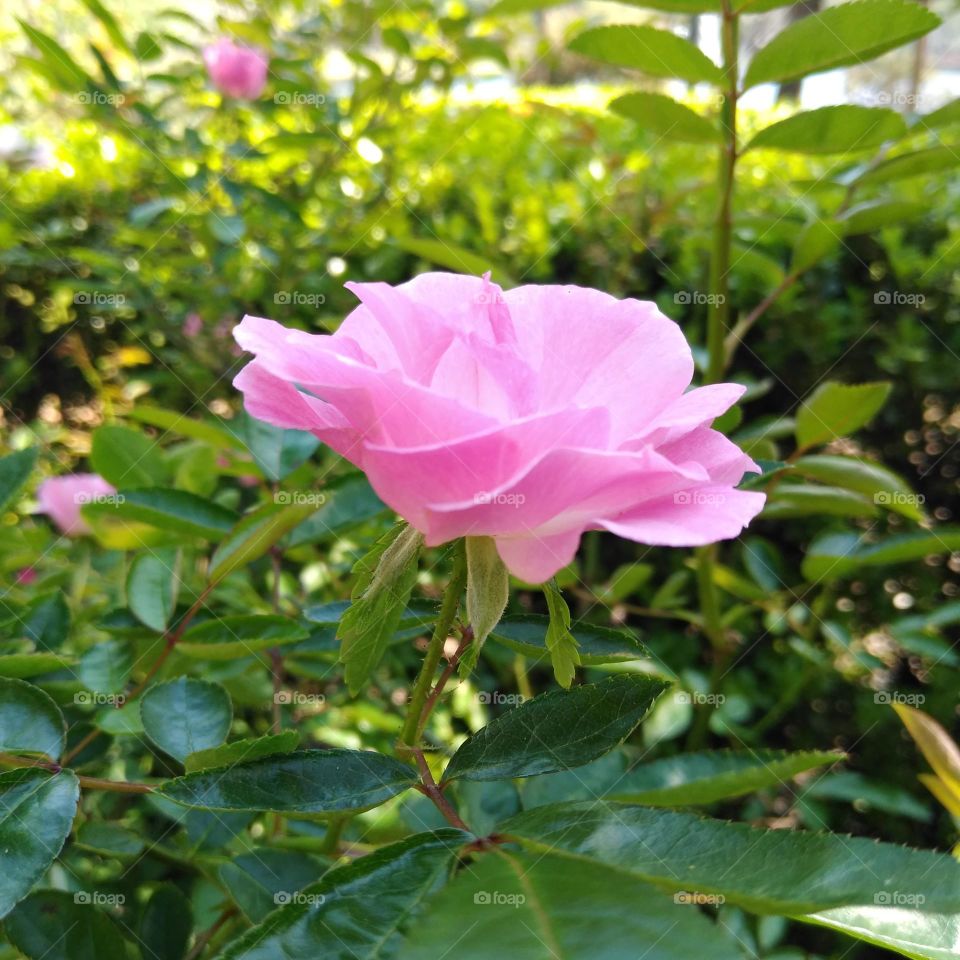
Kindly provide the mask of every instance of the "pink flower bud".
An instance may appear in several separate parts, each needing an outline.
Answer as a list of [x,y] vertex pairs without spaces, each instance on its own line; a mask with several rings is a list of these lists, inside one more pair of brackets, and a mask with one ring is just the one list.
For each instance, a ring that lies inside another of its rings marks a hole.
[[268,58],[256,49],[240,46],[227,38],[222,38],[204,49],[203,56],[211,82],[223,94],[234,98],[251,100],[256,99],[261,95],[266,84],[268,68]]

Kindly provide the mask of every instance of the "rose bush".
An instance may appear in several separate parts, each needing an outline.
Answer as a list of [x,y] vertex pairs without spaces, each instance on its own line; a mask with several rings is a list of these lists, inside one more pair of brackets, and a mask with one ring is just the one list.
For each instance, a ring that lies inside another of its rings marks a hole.
[[734,489],[746,472],[760,470],[738,447],[709,425],[745,392],[738,384],[715,384],[686,392],[694,373],[693,357],[680,328],[652,304],[573,286],[530,285],[504,291],[488,278],[429,272],[395,288],[383,283],[347,284],[361,301],[334,335],[312,335],[249,315],[235,331],[237,342],[255,358],[235,379],[250,414],[278,426],[308,430],[364,471],[382,500],[424,534],[427,545],[438,545],[462,536],[491,536],[508,570],[527,582],[542,583],[572,561],[584,530],[601,529],[651,545],[696,546],[736,536],[763,507],[764,494]]

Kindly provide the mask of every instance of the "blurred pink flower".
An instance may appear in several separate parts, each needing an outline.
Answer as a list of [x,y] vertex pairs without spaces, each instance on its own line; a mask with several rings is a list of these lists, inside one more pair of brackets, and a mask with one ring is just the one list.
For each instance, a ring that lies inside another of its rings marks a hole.
[[97,474],[79,473],[47,478],[40,484],[37,494],[41,512],[47,514],[56,526],[67,536],[79,536],[90,532],[90,528],[81,516],[81,507],[85,504],[94,502],[99,498],[116,494],[116,489]]
[[198,335],[203,329],[203,319],[197,312],[190,312],[184,319],[182,330],[185,336],[193,338]]
[[17,570],[15,581],[17,585],[28,586],[33,584],[37,579],[37,573],[36,568],[29,566]]
[[383,283],[347,284],[362,302],[333,335],[312,335],[249,315],[235,330],[236,341],[255,356],[235,380],[250,414],[276,425],[310,431],[364,471],[381,498],[436,545],[464,535],[491,535],[508,569],[528,582],[542,582],[572,561],[584,530],[602,529],[645,544],[690,547],[736,536],[763,507],[764,494],[734,489],[746,472],[759,470],[750,458],[709,424],[742,396],[742,385],[718,384],[687,391],[695,369],[690,350],[678,326],[652,304],[573,286],[523,286],[505,292],[486,278],[430,272],[396,288]]
[[204,49],[203,54],[204,60],[211,82],[221,93],[234,98],[251,100],[256,99],[261,95],[266,84],[268,68],[268,58],[258,50],[238,45],[228,38],[221,38]]

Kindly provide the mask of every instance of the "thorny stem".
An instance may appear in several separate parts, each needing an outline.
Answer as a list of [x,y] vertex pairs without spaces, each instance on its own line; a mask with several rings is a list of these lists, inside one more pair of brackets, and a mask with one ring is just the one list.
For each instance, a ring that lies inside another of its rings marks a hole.
[[451,578],[444,593],[439,614],[428,649],[412,692],[400,741],[408,747],[414,746],[418,739],[421,719],[436,669],[441,659],[445,642],[449,636],[466,582],[466,563],[465,546],[462,540],[456,545]]
[[472,630],[469,626],[463,629],[462,639],[456,650],[449,660],[447,665],[444,669],[426,700],[418,723],[416,740],[419,741],[427,722],[447,683],[459,664],[460,660],[473,641],[474,636]]
[[421,775],[422,783],[419,788],[424,794],[430,798],[451,825],[466,832],[471,832],[469,828],[446,799],[436,782],[430,770],[422,750],[413,748],[412,752]]

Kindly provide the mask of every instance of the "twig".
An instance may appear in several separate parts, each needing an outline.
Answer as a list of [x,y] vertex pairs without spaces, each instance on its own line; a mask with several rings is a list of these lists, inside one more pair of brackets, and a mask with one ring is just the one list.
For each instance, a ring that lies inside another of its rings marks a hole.
[[445,797],[434,779],[421,749],[415,748],[411,750],[421,774],[422,783],[419,788],[424,794],[430,798],[451,825],[467,832],[471,832],[470,829]]
[[461,641],[456,650],[451,657],[425,702],[417,728],[416,740],[419,741],[432,712],[444,690],[448,681],[457,668],[462,657],[475,638],[472,630],[469,626],[464,628]]

